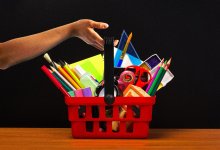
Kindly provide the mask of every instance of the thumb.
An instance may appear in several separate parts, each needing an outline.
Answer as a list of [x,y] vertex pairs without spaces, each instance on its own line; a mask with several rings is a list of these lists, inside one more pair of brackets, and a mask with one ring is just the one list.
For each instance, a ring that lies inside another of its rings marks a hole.
[[106,23],[102,22],[97,22],[94,21],[91,23],[91,27],[94,28],[101,29],[105,29],[109,27],[110,26]]

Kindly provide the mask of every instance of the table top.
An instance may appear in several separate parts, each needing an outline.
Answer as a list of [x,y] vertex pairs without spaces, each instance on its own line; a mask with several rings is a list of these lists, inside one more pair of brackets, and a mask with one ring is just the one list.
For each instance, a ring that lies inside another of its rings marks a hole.
[[145,149],[149,150],[154,149],[164,150],[171,149],[176,150],[187,149],[208,149],[215,150],[220,149],[220,129],[150,129],[149,138],[147,139],[73,139],[71,135],[71,128],[0,128],[0,150],[12,150],[19,149],[23,150],[27,149],[42,150],[56,150],[60,149],[64,150],[87,149],[92,149],[97,150],[102,149],[117,149],[122,150],[139,149],[143,150]]

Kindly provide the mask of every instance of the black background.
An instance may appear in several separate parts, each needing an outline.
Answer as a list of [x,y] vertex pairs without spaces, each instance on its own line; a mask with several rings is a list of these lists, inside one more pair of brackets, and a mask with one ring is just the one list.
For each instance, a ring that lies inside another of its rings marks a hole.
[[[110,27],[105,31],[96,31],[102,35],[113,35],[119,39],[123,28],[128,32],[133,32],[133,44],[137,50],[139,55],[143,60],[155,53],[167,59],[171,56],[174,58],[170,69],[176,77],[168,85],[157,94],[157,101],[153,113],[153,119],[151,123],[151,127],[156,128],[220,128],[220,108],[219,55],[220,57],[219,35],[220,31],[218,11],[220,7],[218,0],[193,0],[189,1],[183,0],[148,0],[144,1],[122,0],[100,0],[96,1],[80,0],[81,1],[65,0],[60,1],[54,0],[9,0],[0,2],[0,41],[3,42],[13,38],[24,36],[39,32],[81,19],[88,18],[98,21],[103,21],[109,23]],[[0,126],[5,127],[70,127],[67,117],[67,109],[63,99],[63,95],[49,80],[40,69],[41,66],[48,63],[41,56],[29,61],[15,66],[0,72]],[[54,60],[61,58],[70,63],[92,56],[100,52],[77,38],[71,38],[48,52]]]

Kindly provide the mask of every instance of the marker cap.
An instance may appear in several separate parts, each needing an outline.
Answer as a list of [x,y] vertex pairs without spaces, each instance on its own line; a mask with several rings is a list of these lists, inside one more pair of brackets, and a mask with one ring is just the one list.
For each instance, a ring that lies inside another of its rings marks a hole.
[[77,65],[76,65],[74,69],[75,72],[78,77],[81,78],[86,72],[81,66]]

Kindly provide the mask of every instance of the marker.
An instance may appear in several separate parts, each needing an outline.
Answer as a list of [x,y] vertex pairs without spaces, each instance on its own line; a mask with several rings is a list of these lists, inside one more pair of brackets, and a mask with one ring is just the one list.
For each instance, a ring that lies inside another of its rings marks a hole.
[[160,70],[159,70],[155,79],[152,84],[152,85],[149,90],[148,93],[150,96],[151,96],[155,95],[156,91],[162,80],[166,72],[165,68],[167,61],[165,61],[165,64],[164,62],[160,68]]
[[54,73],[62,79],[73,91],[77,90],[69,83],[70,82],[66,80],[56,69],[51,66],[50,67]]
[[82,88],[85,86],[82,85],[77,77],[71,70],[67,63],[60,61],[61,65],[68,73],[75,81],[78,85],[78,86]]
[[57,80],[50,71],[44,64],[41,68],[41,69],[48,77],[59,90],[66,96],[70,97],[70,95],[68,93],[63,87]]
[[146,90],[147,94],[149,90],[152,85],[152,84],[154,81],[160,69],[160,68],[164,61],[164,59],[162,59],[162,60],[159,64],[152,78],[152,79],[147,88]]
[[69,76],[61,66],[56,63],[55,64],[58,69],[58,70],[60,73],[61,74],[73,85],[75,89],[80,89],[80,88],[76,82]]
[[129,35],[124,48],[120,57],[119,61],[117,65],[117,67],[121,67],[121,65],[123,61],[124,57],[126,53],[130,42],[132,37],[132,33],[131,31],[130,35]]

